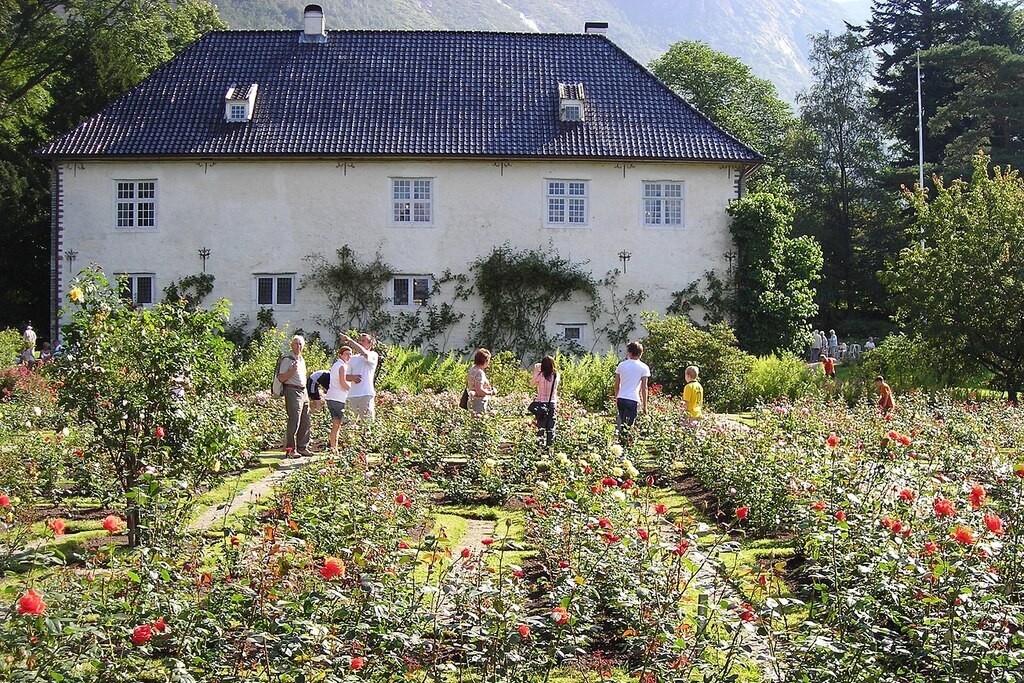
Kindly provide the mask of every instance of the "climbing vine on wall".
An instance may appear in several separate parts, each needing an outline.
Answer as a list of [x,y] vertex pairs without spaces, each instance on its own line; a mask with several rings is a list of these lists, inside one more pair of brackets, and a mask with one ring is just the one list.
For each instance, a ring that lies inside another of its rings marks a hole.
[[184,277],[169,284],[164,290],[164,302],[169,303],[175,303],[181,300],[186,302],[187,306],[191,307],[198,306],[213,290],[215,277],[210,274],[202,273]]
[[[637,313],[633,308],[640,306],[648,297],[643,289],[622,291],[619,284],[621,273],[617,268],[606,273],[605,277],[596,282],[598,294],[587,310],[595,329],[594,342],[590,350],[595,351],[598,339],[605,338],[617,353],[622,353],[638,326]],[[600,319],[606,321],[601,325],[597,325]]]
[[470,338],[475,345],[492,349],[511,350],[520,358],[543,354],[558,346],[557,340],[547,334],[547,320],[555,304],[571,300],[576,295],[582,295],[592,302],[597,296],[596,284],[582,265],[563,258],[551,247],[517,251],[507,242],[474,262],[470,268],[475,291],[482,299],[483,309],[480,317],[471,324]]
[[[450,270],[445,270],[440,277],[432,281],[429,296],[425,302],[412,311],[400,313],[393,318],[390,331],[390,337],[395,343],[411,348],[419,348],[430,352],[442,354],[450,349],[450,336],[454,326],[465,318],[465,313],[456,309],[455,301],[468,299],[470,289],[468,276],[462,273],[454,273]],[[448,291],[447,301],[443,298]]]
[[[686,316],[694,323],[705,329],[712,325],[731,322],[736,303],[735,287],[731,285],[730,281],[719,278],[716,271],[705,271],[703,289],[700,280],[693,281],[686,288],[672,293],[673,301],[667,309],[667,314],[674,316]],[[696,320],[695,309],[702,311],[702,320]]]
[[330,262],[320,254],[311,254],[304,258],[309,265],[309,272],[302,277],[300,288],[314,287],[323,293],[327,302],[327,313],[316,318],[317,323],[329,329],[335,338],[343,331],[355,329],[380,331],[388,326],[391,317],[384,310],[388,300],[385,294],[386,288],[394,274],[392,267],[385,262],[378,251],[371,260],[363,260],[347,244],[336,251],[336,262]]

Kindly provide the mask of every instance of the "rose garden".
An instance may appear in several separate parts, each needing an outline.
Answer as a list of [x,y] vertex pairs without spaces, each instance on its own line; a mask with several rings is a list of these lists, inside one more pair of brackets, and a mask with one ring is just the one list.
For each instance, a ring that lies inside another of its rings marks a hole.
[[[382,363],[377,423],[349,429],[337,456],[324,452],[293,469],[251,505],[232,504],[245,489],[292,462],[278,449],[285,409],[266,389],[285,334],[271,330],[240,350],[219,335],[225,312],[169,303],[134,311],[95,273],[73,288],[66,348],[52,367],[4,370],[0,408],[0,610],[0,680],[9,681],[900,681],[1020,681],[1022,666],[1024,411],[999,398],[904,391],[895,414],[878,414],[871,396],[837,392],[793,359],[744,360],[737,350],[704,362],[708,403],[721,411],[691,428],[668,375],[635,430],[618,445],[609,403],[614,357],[559,358],[563,379],[554,449],[539,449],[529,416],[527,374],[510,354],[499,354],[490,373],[501,394],[482,418],[455,408],[467,365],[455,357],[432,359],[392,346]],[[670,356],[671,320],[648,320],[650,355]],[[326,351],[313,345],[309,367],[326,366]],[[315,435],[324,437],[330,417],[315,413]]]

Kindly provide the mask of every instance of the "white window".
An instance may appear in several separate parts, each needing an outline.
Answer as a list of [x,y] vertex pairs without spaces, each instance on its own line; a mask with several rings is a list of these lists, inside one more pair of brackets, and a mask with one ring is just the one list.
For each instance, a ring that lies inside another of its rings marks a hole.
[[393,220],[394,224],[427,225],[432,224],[433,178],[392,178]]
[[124,230],[151,230],[156,228],[155,196],[156,186],[156,180],[119,180],[115,182],[116,188],[116,228]]
[[128,273],[123,273],[118,275],[120,286],[120,294],[123,299],[137,305],[149,305],[154,303],[155,279],[154,274]]
[[577,323],[566,323],[559,325],[561,329],[561,336],[568,342],[574,342],[581,345],[584,341],[585,335],[585,324]]
[[391,304],[396,307],[404,307],[421,306],[426,304],[430,296],[431,284],[430,278],[426,276],[407,276],[403,275],[392,278],[391,297]]
[[260,274],[255,277],[256,301],[258,306],[288,307],[294,305],[294,294],[295,274]]
[[683,223],[684,204],[683,189],[683,181],[644,181],[643,186],[643,220],[645,226],[656,227],[681,227]]
[[229,121],[243,121],[247,120],[247,106],[245,102],[234,103],[234,102],[229,105]]
[[547,224],[555,226],[585,226],[587,221],[587,181],[577,180],[547,180]]

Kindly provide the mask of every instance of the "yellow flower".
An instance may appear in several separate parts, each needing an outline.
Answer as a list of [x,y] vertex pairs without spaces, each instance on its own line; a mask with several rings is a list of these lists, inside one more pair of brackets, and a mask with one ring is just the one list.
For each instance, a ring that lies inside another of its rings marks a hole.
[[78,287],[74,287],[69,291],[68,295],[71,300],[76,303],[81,303],[84,299],[84,293],[82,289]]

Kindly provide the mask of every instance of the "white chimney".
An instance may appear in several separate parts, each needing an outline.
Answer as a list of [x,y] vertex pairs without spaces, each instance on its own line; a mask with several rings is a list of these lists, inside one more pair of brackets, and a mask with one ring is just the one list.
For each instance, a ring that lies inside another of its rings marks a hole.
[[326,33],[324,12],[321,6],[313,4],[305,6],[304,13],[304,29],[303,33],[300,37],[301,42],[326,42]]
[[585,23],[585,28],[584,32],[587,34],[606,34],[609,26],[608,22],[588,22]]

